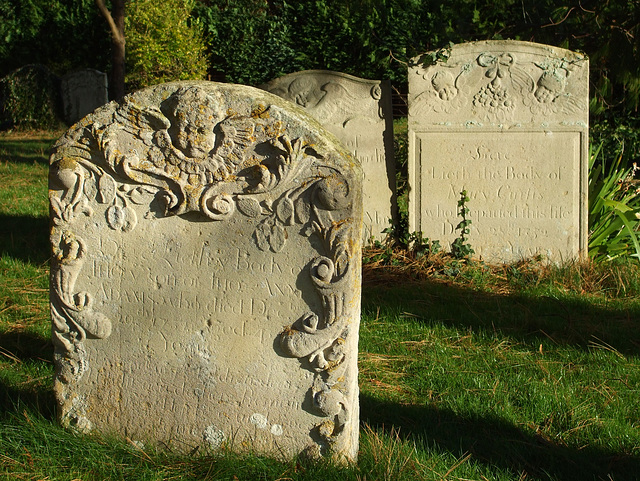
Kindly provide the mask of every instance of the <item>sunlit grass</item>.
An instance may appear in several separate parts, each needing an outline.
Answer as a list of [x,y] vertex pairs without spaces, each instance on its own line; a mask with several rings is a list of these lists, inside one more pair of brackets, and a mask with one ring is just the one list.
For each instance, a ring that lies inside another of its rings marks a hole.
[[221,452],[214,455],[199,451],[188,456],[99,435],[84,436],[63,430],[56,424],[52,388],[53,368],[48,301],[48,212],[46,190],[48,140],[31,141],[21,137],[19,143],[0,135],[0,291],[0,479],[15,480],[319,480],[616,480],[636,480],[640,469],[640,268],[635,260],[604,264],[576,262],[557,267],[538,258],[504,266],[456,260],[443,254],[419,257],[407,250],[369,249],[366,253],[359,360],[361,399],[361,442],[358,462],[353,467]]

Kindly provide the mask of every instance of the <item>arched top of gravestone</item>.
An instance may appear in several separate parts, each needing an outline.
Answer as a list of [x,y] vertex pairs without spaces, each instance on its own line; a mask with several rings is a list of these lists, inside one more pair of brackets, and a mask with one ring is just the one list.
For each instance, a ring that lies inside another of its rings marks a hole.
[[[331,124],[339,125],[343,127],[352,121],[365,119],[371,122],[381,122],[384,118],[383,108],[380,101],[383,96],[383,86],[381,81],[364,79],[344,73],[325,70],[307,70],[289,74],[273,80],[261,86],[261,88],[288,100],[304,108],[324,125]],[[378,114],[374,117],[370,116],[372,111]]]
[[303,108],[331,132],[335,134],[362,164],[364,172],[364,194],[365,216],[363,239],[368,242],[372,236],[384,238],[389,219],[395,218],[395,165],[393,157],[393,133],[391,95],[389,81],[361,79],[344,73],[324,70],[308,70],[289,74],[273,80],[260,87],[294,103]]
[[522,126],[543,128],[553,125],[588,128],[588,60],[585,55],[557,47],[522,41],[498,40],[474,42],[454,45],[450,48],[424,54],[413,59],[409,74],[409,93],[410,115],[413,119],[420,118],[420,123],[440,124],[449,126],[510,128]]
[[345,201],[357,184],[353,179],[361,176],[359,164],[332,135],[300,109],[267,92],[247,86],[196,81],[167,83],[131,93],[120,104],[111,102],[80,121],[54,145],[51,160],[54,184],[68,189],[77,184],[80,171],[98,169],[122,182],[138,185],[137,189],[152,193],[162,201],[161,215],[177,215],[195,211],[213,220],[231,214],[257,194],[273,190],[299,173],[299,169],[308,169],[309,179],[342,179],[335,199],[326,199],[330,204]]
[[89,77],[90,76],[96,77],[102,80],[106,74],[106,73],[96,69],[90,68],[83,68],[75,70],[69,72],[63,76],[63,79],[67,78],[71,78],[81,76]]

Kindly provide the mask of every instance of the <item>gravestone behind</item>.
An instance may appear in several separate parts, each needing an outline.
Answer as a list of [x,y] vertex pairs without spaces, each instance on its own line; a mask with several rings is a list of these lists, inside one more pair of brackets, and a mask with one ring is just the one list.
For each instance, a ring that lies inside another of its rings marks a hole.
[[108,82],[106,73],[101,72],[93,69],[85,69],[65,75],[61,81],[61,87],[65,120],[70,124],[76,122],[99,107],[108,102]]
[[364,226],[363,237],[366,242],[372,235],[377,239],[383,239],[386,235],[382,231],[390,226],[389,221],[395,218],[395,164],[393,152],[393,125],[390,86],[388,82],[362,79],[342,73],[322,70],[310,70],[285,75],[260,87],[266,90],[298,104],[319,121],[323,126],[336,135],[360,162],[365,176],[363,189],[364,209]]
[[539,254],[555,261],[575,258],[586,251],[587,229],[586,203],[588,152],[588,61],[583,55],[549,46],[517,41],[488,41],[456,45],[448,52],[439,52],[446,60],[430,61],[436,55],[414,59],[417,65],[409,71],[409,169],[410,195],[409,216],[410,230],[422,231],[424,236],[450,244],[461,232],[455,229],[461,219],[456,212],[461,190],[468,191],[471,224],[469,243],[485,260],[507,262]]
[[55,144],[51,160],[50,196],[52,219],[51,305],[56,362],[55,391],[61,423],[87,431],[113,432],[144,443],[162,442],[180,451],[205,450],[227,446],[234,450],[293,456],[305,451],[314,456],[329,452],[341,459],[356,459],[358,432],[357,345],[360,305],[361,169],[335,138],[302,110],[262,90],[242,86],[204,82],[177,82],[146,89],[103,107],[76,124]]

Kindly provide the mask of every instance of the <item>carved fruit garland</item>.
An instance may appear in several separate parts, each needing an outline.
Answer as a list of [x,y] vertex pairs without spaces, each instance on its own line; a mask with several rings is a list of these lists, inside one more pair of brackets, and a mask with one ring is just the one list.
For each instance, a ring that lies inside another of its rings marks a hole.
[[[425,109],[448,113],[462,108],[459,92],[464,91],[471,95],[472,104],[485,119],[504,121],[512,116],[519,101],[535,115],[566,114],[574,113],[586,107],[570,89],[569,76],[584,63],[584,59],[569,60],[565,58],[547,57],[539,62],[530,62],[534,69],[527,69],[527,63],[517,61],[516,55],[508,52],[479,53],[473,62],[451,62],[439,64],[439,68],[434,71],[429,69],[422,75],[429,83],[425,91],[416,95],[411,107],[414,115],[418,115]],[[480,83],[479,88],[474,94],[470,91],[479,86],[472,84],[477,77],[470,75],[474,68],[480,68],[485,79]]]

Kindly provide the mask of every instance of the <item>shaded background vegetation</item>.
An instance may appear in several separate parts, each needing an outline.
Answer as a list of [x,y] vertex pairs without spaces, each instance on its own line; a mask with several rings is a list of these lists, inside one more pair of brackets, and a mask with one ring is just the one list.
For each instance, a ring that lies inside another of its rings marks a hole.
[[[192,24],[202,29],[208,50],[208,72],[214,79],[257,85],[279,75],[303,69],[322,68],[337,70],[363,77],[390,79],[400,91],[406,87],[406,62],[417,54],[458,42],[488,39],[516,39],[550,44],[587,53],[591,59],[592,81],[592,113],[599,115],[611,110],[636,115],[640,91],[640,4],[635,0],[454,0],[296,0],[171,0],[162,3],[168,13],[178,4],[192,8]],[[88,67],[108,71],[110,46],[108,29],[92,0],[0,0],[0,77],[28,63],[42,63],[58,75],[74,69]],[[151,2],[127,0],[127,8],[132,12]],[[130,23],[128,34],[138,35],[142,32]],[[157,33],[141,31],[149,37]]]
[[[615,223],[629,223],[628,234],[619,244],[626,253],[633,240],[633,252],[640,253],[637,233],[640,198],[629,194],[636,184],[626,183],[622,192],[610,179],[628,179],[629,169],[640,156],[640,4],[639,0],[342,0],[142,0],[125,0],[125,18],[127,87],[129,91],[165,81],[203,78],[256,86],[284,74],[306,69],[331,69],[360,77],[390,80],[396,96],[395,116],[406,114],[402,102],[407,90],[407,63],[419,54],[461,42],[489,39],[515,39],[548,44],[586,53],[590,57],[591,142],[602,149],[593,166],[603,165],[602,187],[590,182],[592,192],[601,191],[609,221],[602,225],[601,246],[611,245],[609,230],[616,236],[625,229],[613,229]],[[60,109],[56,79],[70,71],[87,67],[109,72],[111,45],[109,29],[93,0],[0,0],[0,128],[53,128],[57,126],[55,111]],[[406,156],[399,155],[398,172],[404,173]],[[395,134],[397,143],[407,145],[400,132]]]

